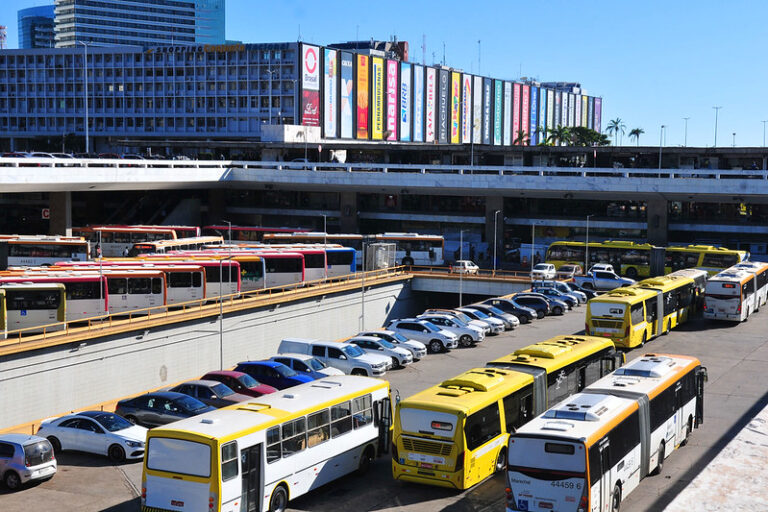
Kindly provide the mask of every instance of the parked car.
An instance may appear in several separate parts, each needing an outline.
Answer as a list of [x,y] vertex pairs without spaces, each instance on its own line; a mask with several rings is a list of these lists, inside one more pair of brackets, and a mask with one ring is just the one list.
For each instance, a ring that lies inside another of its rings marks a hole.
[[274,393],[278,389],[258,381],[246,373],[229,370],[223,371],[211,371],[202,376],[201,379],[221,382],[225,384],[237,393],[253,397],[258,397],[267,394]]
[[143,459],[147,434],[147,428],[132,423],[114,413],[103,411],[85,411],[54,418],[43,420],[36,435],[47,438],[55,453],[65,450],[74,450],[108,456],[113,462],[122,462],[127,459]]
[[450,273],[467,274],[477,274],[479,271],[479,267],[473,262],[469,260],[456,260],[450,267]]
[[565,294],[573,297],[577,300],[579,304],[585,304],[587,300],[587,296],[582,292],[571,288],[569,283],[552,280],[545,280],[543,281],[537,281],[533,282],[533,287],[544,287],[553,288]]
[[467,324],[481,329],[486,336],[492,334],[492,327],[490,323],[474,319],[459,311],[452,309],[432,308],[425,310],[424,314],[447,314],[457,318]]
[[[530,307],[520,304],[513,299],[497,297],[485,300],[483,304],[491,305],[501,310],[515,315],[519,320],[521,324],[525,324],[529,323],[535,319],[540,318],[535,308]],[[546,313],[547,312],[542,312],[542,318]]]
[[554,279],[556,275],[556,270],[554,265],[547,263],[539,263],[534,266],[532,270],[531,275],[532,279]]
[[278,354],[297,353],[311,355],[329,366],[336,368],[347,374],[376,377],[383,376],[392,364],[390,357],[374,354],[367,354],[357,346],[328,341],[298,338],[288,338],[282,340],[278,348]]
[[309,375],[299,373],[281,363],[273,361],[247,361],[239,363],[234,369],[248,374],[259,381],[274,387],[280,390],[301,384],[317,380]]
[[588,272],[603,271],[607,272],[616,273],[612,264],[606,263],[595,263],[597,264],[593,264],[589,269]]
[[237,393],[225,384],[214,380],[202,380],[196,380],[188,381],[171,388],[168,391],[183,393],[195,398],[208,405],[218,408],[249,400],[251,397],[247,395]]
[[437,326],[454,334],[458,337],[459,344],[464,347],[469,347],[485,339],[485,335],[484,330],[468,324],[453,316],[444,314],[428,313],[424,313],[416,318],[425,320]]
[[502,333],[505,329],[505,323],[499,319],[493,318],[481,311],[468,307],[462,307],[457,309],[471,318],[487,322],[491,325],[492,329],[492,333],[498,334]]
[[408,338],[420,341],[426,345],[429,350],[435,353],[440,352],[448,352],[449,350],[458,346],[458,337],[454,334],[435,325],[427,321],[414,318],[406,318],[404,319],[393,320],[387,325],[387,329],[399,333]]
[[121,400],[117,404],[115,413],[123,417],[131,423],[149,427],[164,425],[178,420],[195,416],[207,412],[216,410],[215,408],[185,394],[165,391],[147,393],[133,398]]
[[6,152],[2,154],[3,159],[4,158],[30,158],[30,154],[26,152]]
[[618,276],[615,272],[595,270],[589,272],[584,276],[578,276],[574,277],[574,282],[583,287],[601,291],[608,291],[616,288],[628,286],[635,284],[635,280]]
[[287,353],[271,357],[270,359],[281,363],[296,371],[305,373],[317,379],[331,376],[344,375],[344,372],[336,368],[331,367],[318,359],[312,356],[304,354],[291,354]]
[[529,292],[520,292],[513,296],[514,300],[524,304],[528,303],[536,307],[543,301],[546,303],[547,309],[546,314],[561,315],[568,309],[567,303],[541,294]]
[[399,347],[381,338],[369,336],[356,336],[344,341],[346,343],[353,344],[363,349],[366,353],[383,355],[391,358],[394,367],[398,367],[403,368],[413,362],[413,357],[410,351]]
[[580,303],[576,298],[558,291],[553,288],[541,287],[534,287],[531,291],[535,293],[539,293],[546,296],[555,298],[564,302],[568,305],[568,309],[573,309]]
[[374,336],[388,341],[393,344],[411,351],[414,362],[418,361],[427,355],[427,350],[426,345],[418,341],[410,339],[396,332],[387,330],[374,330],[370,331],[363,331],[357,334],[360,336]]
[[0,434],[0,477],[9,491],[16,491],[30,481],[43,481],[52,478],[57,470],[57,464],[51,444],[46,438],[35,435],[21,434],[13,433],[9,434]]
[[520,325],[521,321],[513,314],[504,311],[491,305],[479,303],[481,304],[470,304],[469,307],[473,309],[478,310],[493,318],[499,319],[505,323],[505,328],[508,330],[516,329]]
[[556,279],[570,279],[577,275],[581,275],[583,272],[582,266],[575,264],[565,264],[560,267],[556,272]]
[[588,300],[597,296],[598,294],[596,290],[592,289],[588,289],[581,286],[572,281],[569,281],[568,284],[570,288],[574,290],[579,291],[585,294]]

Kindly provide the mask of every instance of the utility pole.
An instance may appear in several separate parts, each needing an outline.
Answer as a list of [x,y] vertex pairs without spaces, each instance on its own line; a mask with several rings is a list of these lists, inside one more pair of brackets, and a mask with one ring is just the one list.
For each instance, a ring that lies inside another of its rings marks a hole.
[[687,130],[688,120],[691,118],[689,117],[684,117],[685,124],[684,135],[684,147],[687,147]]
[[717,136],[718,116],[719,110],[723,107],[721,106],[715,106],[711,107],[715,110],[715,115],[714,136],[714,145],[713,147],[717,148]]

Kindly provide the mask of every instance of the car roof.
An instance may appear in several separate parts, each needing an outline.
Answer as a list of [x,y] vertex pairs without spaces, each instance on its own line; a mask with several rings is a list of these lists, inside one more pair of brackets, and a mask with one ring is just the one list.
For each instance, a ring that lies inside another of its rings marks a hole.
[[346,340],[345,339],[345,343],[349,343],[353,341],[354,340],[366,341],[379,342],[383,341],[379,338],[374,336],[363,336],[357,335],[359,336],[353,336],[353,337]]
[[44,437],[28,434],[10,433],[5,434],[0,434],[0,442],[5,442],[18,444],[23,445],[30,444],[34,442],[47,441]]
[[304,361],[309,360],[315,358],[312,356],[307,354],[289,353],[280,353],[270,358],[272,361],[276,358],[281,357],[301,360]]
[[258,360],[256,361],[244,361],[237,364],[240,365],[263,366],[273,367],[286,366],[281,363],[275,361],[269,360]]
[[209,376],[226,376],[236,378],[246,375],[248,375],[242,372],[231,370],[220,370],[218,371],[211,371],[206,373],[203,377]]
[[365,335],[362,333],[379,333],[387,335],[392,336],[396,334],[395,332],[387,329],[371,329],[367,330],[364,330],[359,333],[359,335]]
[[219,381],[211,380],[199,379],[196,379],[192,380],[186,381],[176,386],[176,387],[189,384],[193,385],[212,386],[216,385],[221,384]]
[[95,418],[103,414],[114,414],[108,411],[82,411],[80,412],[74,413],[70,416],[84,416],[90,418]]
[[188,397],[188,395],[182,393],[170,391],[155,391],[157,392],[152,392],[144,394],[133,398],[138,398],[142,396],[154,397],[170,399],[172,400],[184,397]]

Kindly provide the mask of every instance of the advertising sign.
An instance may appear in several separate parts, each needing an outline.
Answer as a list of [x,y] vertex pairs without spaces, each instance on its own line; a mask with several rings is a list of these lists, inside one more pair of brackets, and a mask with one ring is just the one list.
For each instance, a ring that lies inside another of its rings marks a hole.
[[503,83],[499,80],[494,80],[494,128],[493,145],[501,145],[503,138],[502,130],[503,112]]
[[338,137],[337,128],[338,102],[337,81],[338,81],[337,54],[336,50],[324,49],[324,93],[323,124],[324,134],[326,138],[334,138]]
[[399,88],[398,65],[398,61],[392,60],[386,60],[387,69],[386,90],[386,120],[387,140],[394,141],[398,140],[398,114],[400,106],[398,101],[399,97],[398,92]]
[[384,77],[384,59],[372,56],[371,61],[372,76],[371,74],[371,108],[372,112],[371,119],[371,138],[375,140],[382,140],[383,136],[385,122],[384,99],[385,78]]
[[[539,103],[538,126],[543,129],[547,128],[547,90],[540,87],[539,92]],[[546,131],[540,131],[537,139],[539,143],[546,142]]]
[[561,95],[561,120],[560,124],[565,127],[568,126],[568,93],[563,92]]
[[357,55],[357,72],[356,79],[357,83],[356,98],[356,112],[357,116],[356,123],[357,128],[356,133],[358,139],[369,139],[369,79],[370,75],[369,64],[369,57],[364,55]]
[[522,85],[522,98],[520,122],[520,132],[524,134],[524,139],[527,140],[530,135],[530,129],[529,125],[530,119],[530,85]]
[[512,143],[511,133],[512,125],[512,119],[511,115],[512,109],[512,82],[504,82],[504,104],[503,137],[503,145],[508,146]]
[[320,76],[319,68],[320,64],[319,53],[319,48],[316,46],[302,44],[302,61],[301,65],[302,73],[302,107],[301,124],[308,126],[320,126]]
[[492,114],[493,116],[492,107],[493,96],[492,87],[492,82],[490,78],[483,78],[483,144],[492,144]]
[[413,140],[417,142],[424,142],[424,67],[413,64]]
[[547,122],[547,129],[551,130],[555,129],[556,125],[555,120],[555,111],[556,107],[555,102],[555,95],[553,90],[547,89],[547,112],[546,116]]
[[449,104],[450,88],[450,73],[446,70],[439,70],[439,85],[438,108],[438,139],[440,143],[448,143],[449,139],[449,124],[450,108]]
[[521,84],[517,83],[513,83],[513,95],[512,118],[512,143],[514,144],[519,134],[520,128],[520,117],[521,95]]
[[450,138],[450,142],[453,144],[457,144],[461,141],[460,134],[460,129],[461,107],[460,101],[461,95],[461,74],[456,72],[451,72],[451,92],[450,96],[451,104]]
[[340,121],[340,136],[343,138],[353,138],[353,132],[354,91],[353,55],[343,51],[340,55],[341,90],[340,105],[341,110]]
[[594,98],[592,97],[588,97],[588,114],[587,127],[593,129],[594,129]]
[[483,78],[475,75],[473,78],[473,94],[472,131],[472,142],[476,144],[482,143],[483,107]]
[[539,123],[537,123],[539,103],[539,88],[532,86],[530,89],[530,120],[529,129],[530,133],[529,140],[529,144],[532,146],[538,144],[539,130]]
[[569,101],[568,106],[569,106],[568,110],[569,124],[570,127],[575,127],[576,125],[575,106],[576,94],[569,94]]
[[578,127],[582,126],[581,119],[581,110],[582,106],[581,95],[576,95],[574,103],[575,105],[575,119],[574,126]]
[[464,145],[470,143],[472,139],[472,131],[471,127],[472,123],[472,76],[467,74],[462,74],[461,115],[461,141]]
[[400,90],[400,115],[399,119],[400,141],[411,141],[411,65],[407,63],[401,63]]
[[594,98],[594,130],[600,133],[601,131],[601,125],[602,103],[602,98]]
[[558,91],[555,91],[555,109],[554,118],[555,122],[554,127],[561,126],[563,125],[562,120],[562,92]]
[[585,95],[581,95],[581,126],[585,127],[589,127],[588,120],[588,97]]
[[433,143],[436,141],[436,111],[437,89],[437,74],[435,68],[426,68],[426,91],[425,95],[426,103],[426,119],[425,123],[426,127],[426,142]]

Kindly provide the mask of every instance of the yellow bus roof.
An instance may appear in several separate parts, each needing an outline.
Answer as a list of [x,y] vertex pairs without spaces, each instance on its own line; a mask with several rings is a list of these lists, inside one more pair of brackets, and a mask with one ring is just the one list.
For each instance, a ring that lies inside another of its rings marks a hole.
[[399,407],[408,407],[464,414],[468,415],[476,411],[522,387],[533,384],[533,376],[510,370],[495,368],[475,368],[447,380],[435,386],[431,387],[401,401]]
[[651,297],[655,296],[656,292],[646,288],[637,287],[633,285],[630,287],[617,288],[590,300],[587,304],[594,302],[624,303],[633,304]]
[[517,350],[512,353],[487,363],[490,365],[499,366],[506,364],[519,364],[539,367],[550,373],[592,354],[608,348],[614,348],[612,341],[605,338],[590,336],[559,335],[547,340],[533,344]]
[[665,276],[659,276],[645,279],[633,285],[632,288],[652,289],[659,290],[664,292],[678,288],[678,287],[693,283],[693,279],[689,277],[677,275],[669,275]]

